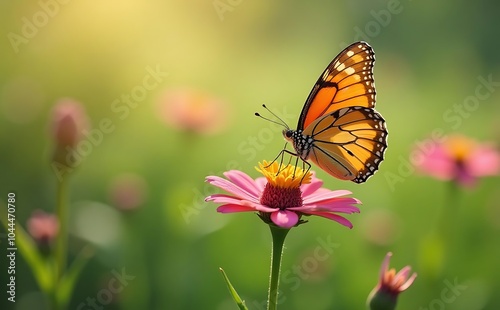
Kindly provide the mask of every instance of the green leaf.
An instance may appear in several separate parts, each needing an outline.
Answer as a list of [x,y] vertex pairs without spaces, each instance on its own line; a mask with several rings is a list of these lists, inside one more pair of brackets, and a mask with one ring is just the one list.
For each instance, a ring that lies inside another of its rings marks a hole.
[[57,296],[58,304],[64,306],[61,308],[65,308],[69,301],[73,292],[76,282],[83,269],[89,260],[94,254],[94,249],[88,245],[82,249],[61,279],[61,280],[56,292]]
[[240,310],[248,310],[248,309],[245,304],[245,303],[240,297],[232,285],[223,269],[221,268],[219,268],[221,272],[228,287],[230,293],[233,299],[238,306]]
[[[50,292],[54,284],[53,281],[54,280],[51,274],[51,267],[40,254],[34,241],[17,221],[15,221],[15,245],[14,245],[30,267],[35,278],[41,290],[46,293]],[[7,231],[8,231],[10,222],[8,218],[7,208],[3,201],[0,204],[0,220]]]

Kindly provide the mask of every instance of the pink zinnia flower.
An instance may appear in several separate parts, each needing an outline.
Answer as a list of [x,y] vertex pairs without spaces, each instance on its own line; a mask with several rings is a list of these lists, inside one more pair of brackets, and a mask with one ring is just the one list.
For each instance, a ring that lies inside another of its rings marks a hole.
[[224,173],[227,179],[216,176],[210,176],[206,178],[207,182],[226,191],[231,194],[216,194],[208,196],[205,200],[223,204],[216,209],[221,213],[244,212],[253,212],[257,211],[259,216],[267,223],[287,229],[305,222],[300,218],[304,215],[315,215],[328,218],[352,229],[351,222],[337,213],[359,213],[359,209],[353,205],[362,203],[357,199],[345,196],[352,193],[346,190],[331,191],[321,187],[324,183],[310,172],[306,172],[301,168],[290,165],[283,168],[276,162],[269,165],[265,160],[257,170],[261,172],[265,177],[254,179],[241,171],[233,170]]
[[398,272],[396,273],[395,269],[388,269],[389,264],[392,254],[390,251],[385,257],[381,266],[380,273],[379,282],[375,288],[373,289],[368,298],[368,304],[372,310],[385,309],[395,309],[398,295],[410,287],[418,275],[414,272],[410,277],[411,268],[410,266],[406,266]]
[[415,150],[413,156],[413,163],[421,173],[429,175],[439,180],[452,180],[463,186],[469,187],[474,185],[478,178],[485,176],[499,175],[500,171],[500,154],[491,144],[485,143],[479,143],[464,136],[454,135],[441,142],[428,141],[423,143],[427,146],[424,153],[423,151]]

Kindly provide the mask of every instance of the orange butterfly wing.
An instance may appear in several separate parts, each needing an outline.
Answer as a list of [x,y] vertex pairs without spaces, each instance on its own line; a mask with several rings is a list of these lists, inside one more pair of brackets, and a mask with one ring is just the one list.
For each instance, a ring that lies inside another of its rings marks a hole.
[[355,106],[341,109],[316,120],[302,133],[314,139],[308,158],[325,171],[335,177],[344,180],[351,180],[357,183],[365,182],[378,168],[379,163],[384,159],[384,153],[387,147],[386,141],[387,133],[385,122],[381,115],[372,109]]
[[298,125],[299,130],[307,128],[313,121],[325,115],[337,110],[348,107],[357,106],[372,108],[375,106],[375,87],[373,77],[373,68],[375,60],[375,55],[373,50],[366,42],[356,42],[347,47],[336,57],[331,62],[320,77],[309,95],[300,117]]

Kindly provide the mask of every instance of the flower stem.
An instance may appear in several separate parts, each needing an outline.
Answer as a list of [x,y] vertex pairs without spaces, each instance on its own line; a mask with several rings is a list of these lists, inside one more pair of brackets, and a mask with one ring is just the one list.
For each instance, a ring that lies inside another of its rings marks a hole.
[[281,264],[284,242],[289,229],[285,229],[270,225],[271,232],[272,236],[272,251],[270,277],[269,287],[268,294],[268,310],[276,310],[278,301],[278,294],[279,280]]
[[57,309],[61,308],[57,297],[57,293],[59,289],[59,285],[64,274],[66,266],[67,254],[68,232],[67,233],[68,211],[68,207],[67,203],[68,197],[68,179],[67,174],[62,176],[58,183],[57,190],[57,201],[56,212],[59,223],[59,232],[56,238],[56,243],[54,256],[55,262],[55,270],[53,286],[53,299],[54,305]]

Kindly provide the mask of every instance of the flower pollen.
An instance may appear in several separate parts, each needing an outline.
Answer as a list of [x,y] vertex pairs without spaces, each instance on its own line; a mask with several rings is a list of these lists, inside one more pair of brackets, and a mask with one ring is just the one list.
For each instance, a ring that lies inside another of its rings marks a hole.
[[311,180],[312,173],[301,168],[289,164],[285,167],[283,167],[275,161],[270,164],[265,160],[261,163],[259,163],[259,168],[255,168],[266,177],[268,183],[275,187],[284,188],[299,188],[303,184],[309,184]]

